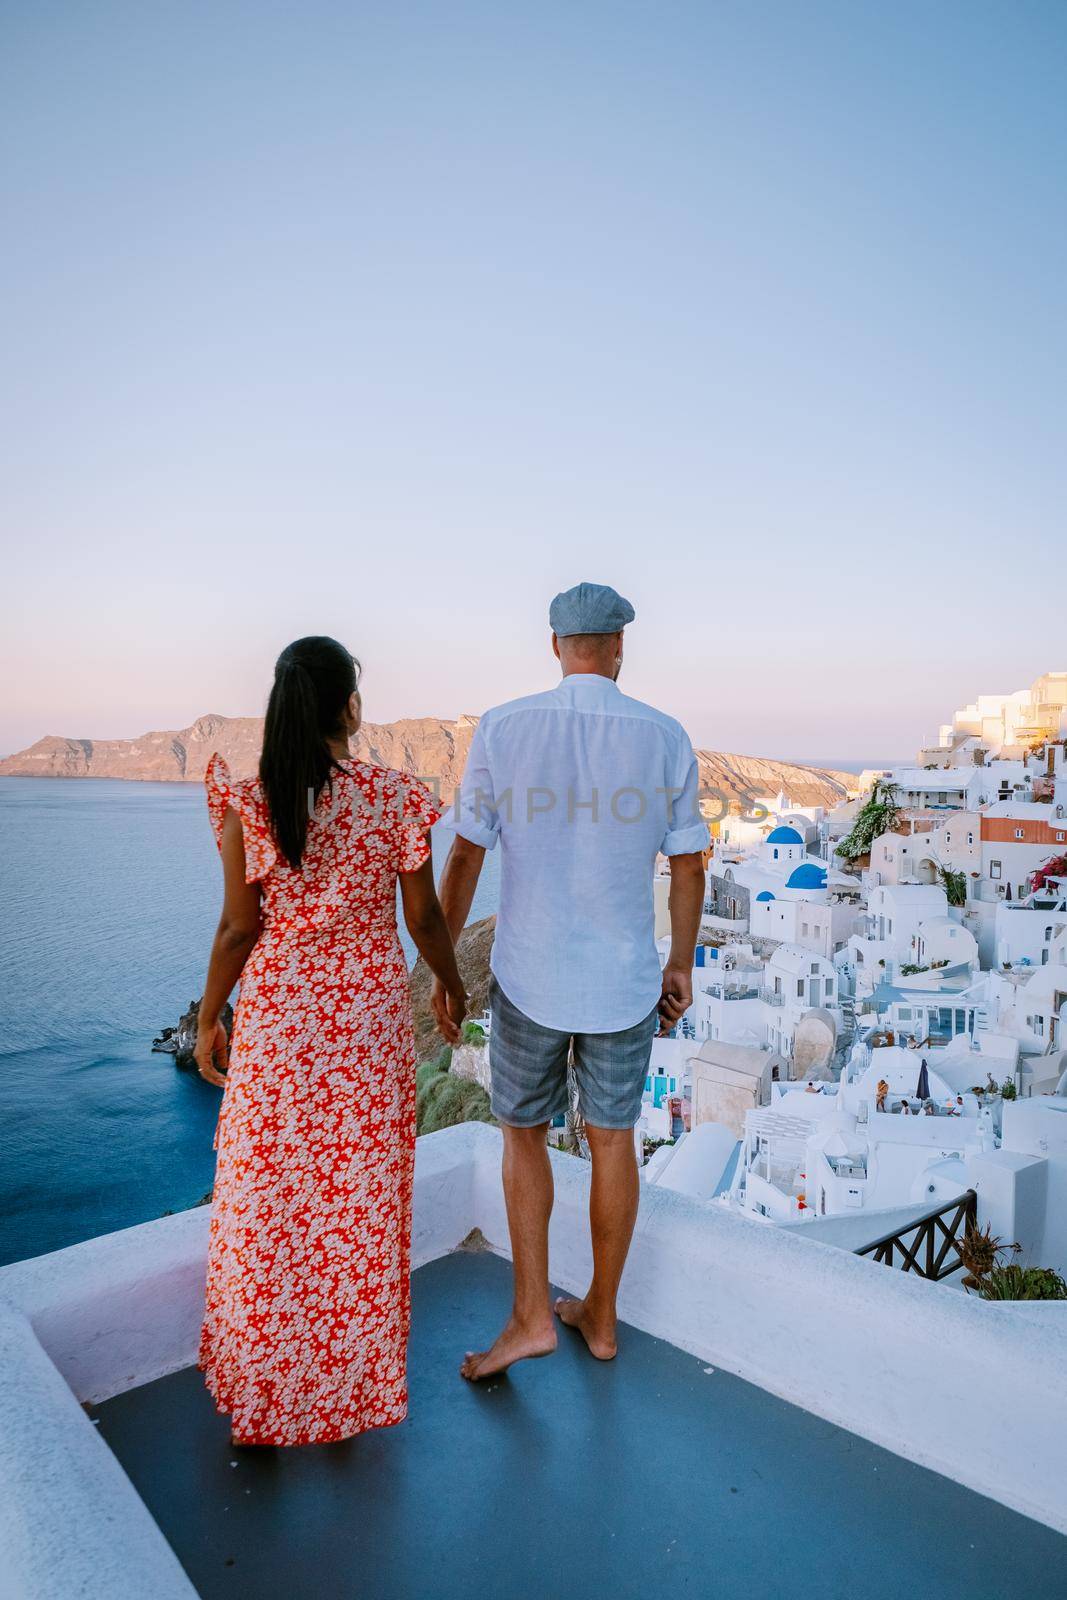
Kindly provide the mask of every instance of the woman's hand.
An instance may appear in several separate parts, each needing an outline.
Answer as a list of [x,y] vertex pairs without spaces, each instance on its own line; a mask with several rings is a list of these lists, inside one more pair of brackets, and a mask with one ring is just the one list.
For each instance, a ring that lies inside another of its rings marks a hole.
[[226,1084],[225,1072],[228,1064],[228,1042],[226,1030],[220,1019],[212,1025],[202,1021],[199,1026],[194,1054],[200,1076],[210,1083],[223,1088]]
[[435,978],[431,992],[431,1006],[439,1031],[448,1043],[454,1045],[461,1041],[461,1027],[467,1011],[467,995],[462,986],[446,989],[440,979]]

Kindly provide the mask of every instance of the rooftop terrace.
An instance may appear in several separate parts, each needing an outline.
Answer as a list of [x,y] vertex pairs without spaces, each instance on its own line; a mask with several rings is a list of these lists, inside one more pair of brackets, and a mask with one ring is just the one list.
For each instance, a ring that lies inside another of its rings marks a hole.
[[563,1338],[557,1355],[479,1388],[463,1383],[456,1371],[461,1352],[482,1345],[508,1312],[510,1284],[508,1266],[493,1255],[454,1253],[415,1274],[410,1417],[406,1425],[341,1445],[290,1452],[233,1450],[195,1369],[161,1379],[93,1408],[101,1429],[204,1600],[252,1595],[307,1600],[346,1595],[392,1600],[563,1595],[614,1596],[676,1588],[704,1596],[781,1593],[786,1571],[793,1591],[894,1600],[902,1593],[1002,1600],[1011,1593],[1067,1592],[1067,1539],[671,1346],[629,1327],[615,1365],[595,1364],[574,1335]]
[[[508,1268],[494,1253],[455,1249],[476,1227],[496,1250],[506,1241],[496,1130],[470,1125],[420,1139],[416,1176],[411,1414],[404,1426],[338,1445],[291,1451],[234,1451],[192,1365],[200,1316],[208,1216],[203,1208],[0,1270],[0,1569],[3,1600],[189,1600],[214,1596],[330,1600],[468,1596],[627,1595],[671,1584],[699,1596],[817,1591],[826,1596],[981,1598],[1067,1590],[1067,1399],[1062,1381],[1067,1343],[1063,1306],[997,1307],[657,1187],[646,1190],[624,1289],[619,1361],[598,1366],[567,1333],[556,1356],[474,1389],[457,1377],[458,1359],[494,1332],[508,1303]],[[586,1164],[557,1154],[552,1270],[564,1290],[579,1288],[588,1270]]]

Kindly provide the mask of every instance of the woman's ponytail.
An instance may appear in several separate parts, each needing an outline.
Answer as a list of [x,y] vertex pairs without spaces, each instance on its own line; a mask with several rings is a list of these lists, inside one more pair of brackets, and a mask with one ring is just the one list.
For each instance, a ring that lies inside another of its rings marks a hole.
[[345,708],[358,683],[358,667],[352,656],[336,640],[313,635],[290,644],[279,656],[267,708],[259,773],[278,849],[294,869],[300,869],[309,820],[315,801],[337,764],[328,741],[343,732]]

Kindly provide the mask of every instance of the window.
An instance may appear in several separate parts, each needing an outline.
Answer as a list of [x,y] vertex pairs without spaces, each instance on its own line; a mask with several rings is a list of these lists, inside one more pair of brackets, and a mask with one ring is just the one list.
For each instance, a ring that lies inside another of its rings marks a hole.
[[828,997],[832,995],[833,989],[833,981],[830,977],[825,980],[825,992]]
[[797,994],[798,998],[803,998],[804,988],[803,980],[798,979],[796,984]]
[[943,806],[943,805],[947,804],[947,792],[941,791],[938,795],[938,804]]
[[1001,877],[1001,862],[997,860],[990,861],[989,871],[989,875],[992,880],[999,880]]
[[951,831],[947,831],[945,836],[947,844],[951,844]]
[[974,840],[974,836],[972,831],[969,831],[967,835],[967,842],[968,846],[973,846]]
[[1023,840],[1025,837],[1025,830],[1022,828],[1016,828],[1014,831],[1014,837],[1018,840]]
[[1056,840],[1061,843],[1067,841],[1067,833],[1061,830],[1056,832]]

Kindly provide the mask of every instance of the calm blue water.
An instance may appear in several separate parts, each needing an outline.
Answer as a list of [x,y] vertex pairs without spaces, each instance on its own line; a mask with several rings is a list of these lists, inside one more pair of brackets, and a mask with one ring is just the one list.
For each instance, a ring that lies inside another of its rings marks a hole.
[[[178,1017],[201,988],[221,898],[221,873],[200,786],[113,781],[0,778],[0,1205],[0,1263],[31,1256],[186,1207],[211,1187],[214,1161],[212,1143],[220,1093],[149,1048],[153,1037]],[[488,856],[471,918],[496,909],[499,865],[496,851]],[[447,851],[448,834],[434,838],[438,870]]]

